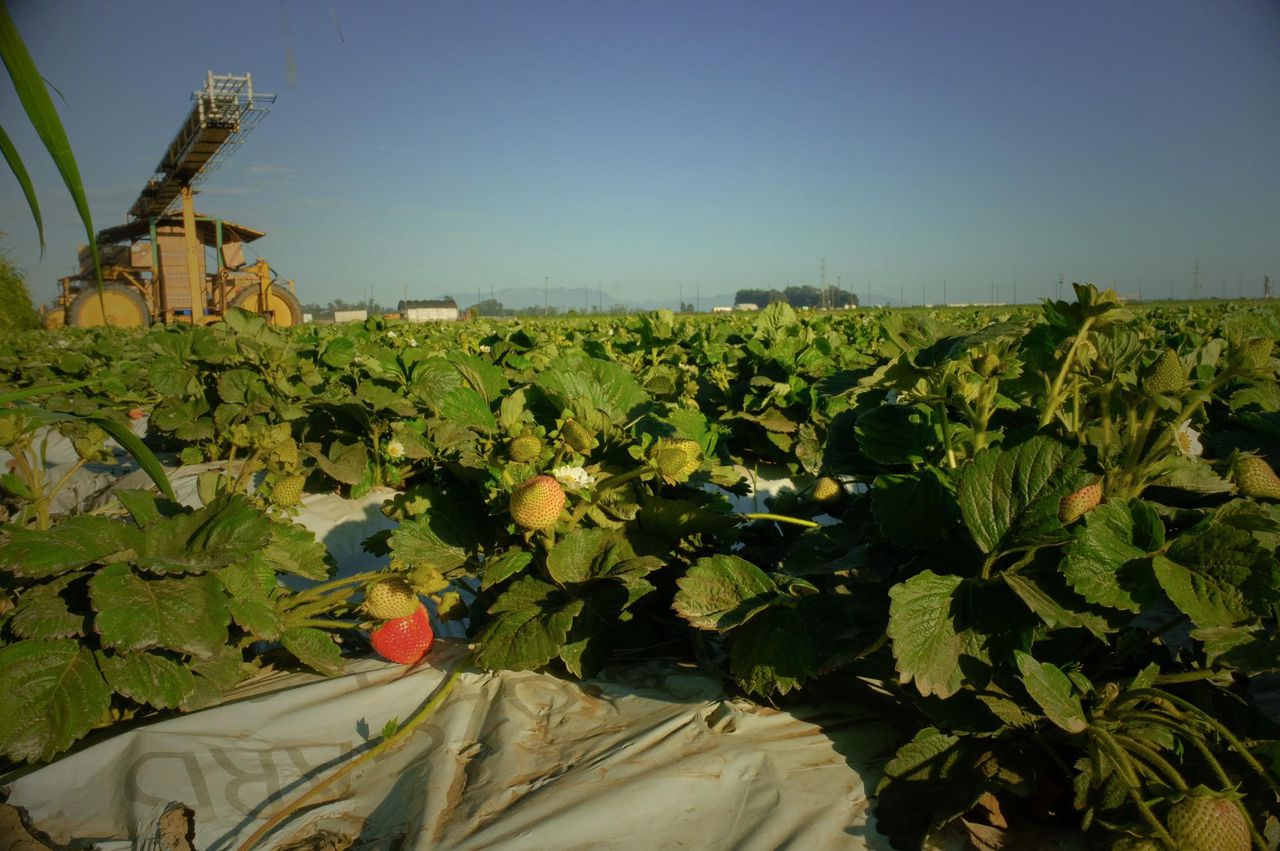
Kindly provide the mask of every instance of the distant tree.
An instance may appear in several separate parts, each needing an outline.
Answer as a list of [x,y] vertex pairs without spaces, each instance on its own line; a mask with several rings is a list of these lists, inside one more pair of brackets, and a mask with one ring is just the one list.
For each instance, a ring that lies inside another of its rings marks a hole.
[[491,298],[479,302],[472,306],[471,310],[478,316],[502,316],[509,315],[510,312],[505,309],[501,302]]

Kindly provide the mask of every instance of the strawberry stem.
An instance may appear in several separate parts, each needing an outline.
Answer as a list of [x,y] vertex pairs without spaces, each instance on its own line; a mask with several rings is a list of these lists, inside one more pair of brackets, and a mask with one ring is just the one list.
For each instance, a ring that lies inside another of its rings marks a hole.
[[769,520],[777,522],[787,523],[812,528],[816,528],[822,525],[814,521],[782,515],[769,513],[745,513],[738,515],[750,521],[761,520]]

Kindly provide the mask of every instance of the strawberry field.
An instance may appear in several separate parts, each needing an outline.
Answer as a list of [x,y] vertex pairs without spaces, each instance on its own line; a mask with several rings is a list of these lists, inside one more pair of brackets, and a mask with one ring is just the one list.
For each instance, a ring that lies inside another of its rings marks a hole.
[[[1075,299],[1035,307],[797,314],[781,303],[752,316],[704,317],[658,312],[637,317],[423,326],[381,321],[277,330],[240,311],[215,326],[13,333],[0,342],[0,444],[6,452],[0,563],[0,752],[9,770],[48,762],[123,725],[211,706],[267,670],[301,668],[328,675],[372,651],[401,664],[432,664],[433,630],[464,624],[470,650],[458,669],[541,671],[576,681],[656,658],[713,672],[733,691],[781,709],[814,701],[850,705],[894,722],[900,740],[884,756],[873,809],[875,829],[896,849],[919,848],[946,825],[971,825],[973,836],[1076,833],[1096,848],[1272,849],[1280,838],[1280,730],[1271,705],[1280,664],[1280,389],[1277,379],[1280,310],[1268,302],[1125,306],[1109,291],[1077,285]],[[394,526],[363,541],[384,568],[340,576],[322,541],[292,520],[311,494],[361,498],[379,487],[395,491],[380,509]],[[62,496],[80,473],[110,463],[117,444],[152,481],[70,509]],[[167,477],[177,468],[199,470],[197,505],[181,505]],[[744,511],[744,498],[762,471],[793,485]],[[50,433],[69,439],[77,460],[57,468],[44,456]],[[387,744],[411,732],[417,717],[382,731]]]

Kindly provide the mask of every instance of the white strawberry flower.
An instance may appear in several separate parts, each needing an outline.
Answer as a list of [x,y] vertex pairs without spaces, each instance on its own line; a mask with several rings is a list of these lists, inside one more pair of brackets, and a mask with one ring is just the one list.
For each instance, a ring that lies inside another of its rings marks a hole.
[[393,330],[389,330],[386,335],[391,339],[396,339],[399,335]]
[[388,457],[392,459],[399,459],[404,457],[405,453],[405,446],[400,440],[393,440],[386,444],[385,450]]
[[1175,436],[1179,452],[1183,455],[1189,457],[1200,457],[1204,451],[1199,439],[1200,435],[1192,428],[1189,420],[1184,422],[1176,429]]
[[580,466],[572,466],[564,465],[551,470],[551,474],[566,490],[573,491],[581,490],[592,486],[595,482],[595,478]]
[[491,351],[491,347],[487,345],[480,345],[478,348],[481,353],[488,353]]
[[410,347],[417,347],[418,343],[416,339],[410,337],[407,342]]

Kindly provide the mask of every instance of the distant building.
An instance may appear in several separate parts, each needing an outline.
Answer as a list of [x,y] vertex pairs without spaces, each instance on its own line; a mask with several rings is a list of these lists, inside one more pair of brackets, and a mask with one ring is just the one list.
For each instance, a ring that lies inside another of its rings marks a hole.
[[397,310],[406,321],[417,323],[436,321],[457,321],[459,317],[459,309],[454,299],[450,298],[431,300],[403,300],[399,302]]
[[334,312],[334,323],[357,321],[365,321],[368,317],[368,310],[347,310]]
[[730,306],[716,306],[712,308],[712,313],[732,313],[734,308]]
[[751,303],[739,303],[735,305],[734,309],[738,311],[755,311],[759,309],[757,304]]

